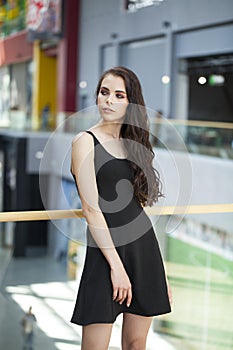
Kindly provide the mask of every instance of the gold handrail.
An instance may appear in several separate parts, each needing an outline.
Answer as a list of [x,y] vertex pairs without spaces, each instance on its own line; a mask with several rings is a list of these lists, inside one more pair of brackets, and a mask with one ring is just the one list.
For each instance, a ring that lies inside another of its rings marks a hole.
[[[64,210],[32,211],[24,211],[8,212],[4,212],[0,213],[0,222],[8,222],[29,221],[52,220],[74,218],[82,218],[84,217],[81,209],[76,209],[74,210]],[[170,215],[193,214],[216,213],[233,213],[233,203],[231,204],[210,204],[200,205],[178,206],[157,206],[149,207],[145,208],[146,213],[151,216],[155,215]]]
[[201,127],[209,127],[216,128],[229,129],[233,129],[233,123],[227,122],[218,122],[210,121],[196,120],[176,119],[170,119],[163,118],[151,117],[150,120],[150,122],[154,123],[163,124],[171,123],[171,124],[192,126]]

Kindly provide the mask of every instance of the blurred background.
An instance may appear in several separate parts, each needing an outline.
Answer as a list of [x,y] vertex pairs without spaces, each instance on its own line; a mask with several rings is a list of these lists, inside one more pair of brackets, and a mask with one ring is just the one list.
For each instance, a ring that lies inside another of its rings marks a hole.
[[[150,120],[151,140],[156,154],[155,165],[160,171],[166,196],[161,205],[183,205],[185,210],[178,215],[151,215],[162,251],[168,276],[173,292],[173,313],[155,318],[149,334],[147,349],[176,350],[229,350],[233,348],[233,327],[232,322],[233,300],[233,215],[229,205],[224,213],[221,205],[232,203],[233,191],[233,0],[43,0],[0,0],[0,208],[2,212],[14,211],[81,208],[81,204],[69,170],[71,141],[77,132],[89,128],[96,120],[94,92],[99,78],[104,70],[117,65],[123,65],[135,71],[141,81]],[[37,319],[35,330],[35,349],[80,349],[81,329],[70,322],[85,252],[85,222],[80,219],[0,222],[0,349],[19,350],[24,346],[20,321],[31,305]],[[120,316],[114,326],[109,350],[120,350]],[[200,205],[199,214],[185,214],[189,205]],[[201,205],[217,205],[214,213],[203,211]]]

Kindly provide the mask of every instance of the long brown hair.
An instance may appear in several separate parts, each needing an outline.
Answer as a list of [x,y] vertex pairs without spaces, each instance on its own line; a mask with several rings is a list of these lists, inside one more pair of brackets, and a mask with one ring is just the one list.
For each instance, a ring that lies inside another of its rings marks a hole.
[[[153,202],[157,202],[160,196],[162,197],[160,176],[157,170],[153,166],[153,159],[155,155],[152,148],[149,138],[149,121],[145,106],[141,85],[137,77],[134,72],[127,68],[118,66],[110,69],[103,73],[98,83],[96,90],[96,103],[103,79],[110,74],[114,76],[120,77],[124,80],[127,96],[129,102],[123,124],[121,125],[120,136],[125,140],[125,144],[128,154],[129,163],[132,169],[134,193],[142,206],[152,206]],[[128,142],[128,140],[132,140],[136,142]]]

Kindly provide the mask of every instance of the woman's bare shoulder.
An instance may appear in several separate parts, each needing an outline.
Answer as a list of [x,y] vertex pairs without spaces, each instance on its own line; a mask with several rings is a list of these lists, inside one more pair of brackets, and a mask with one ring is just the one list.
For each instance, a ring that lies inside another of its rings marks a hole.
[[77,144],[82,144],[82,145],[87,143],[90,144],[91,144],[92,136],[88,133],[84,131],[82,131],[75,135],[72,141],[72,146],[76,145]]
[[75,136],[72,141],[72,158],[74,155],[75,159],[76,157],[81,158],[85,157],[88,154],[92,154],[92,153],[94,149],[94,144],[92,136],[88,133],[84,131],[82,132],[81,132],[76,135]]

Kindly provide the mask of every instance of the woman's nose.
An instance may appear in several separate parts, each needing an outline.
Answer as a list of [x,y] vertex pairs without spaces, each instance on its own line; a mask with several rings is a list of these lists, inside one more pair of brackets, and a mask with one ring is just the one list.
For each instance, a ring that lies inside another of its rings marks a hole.
[[107,98],[107,102],[109,103],[113,103],[114,99],[114,96],[111,94],[109,94]]

